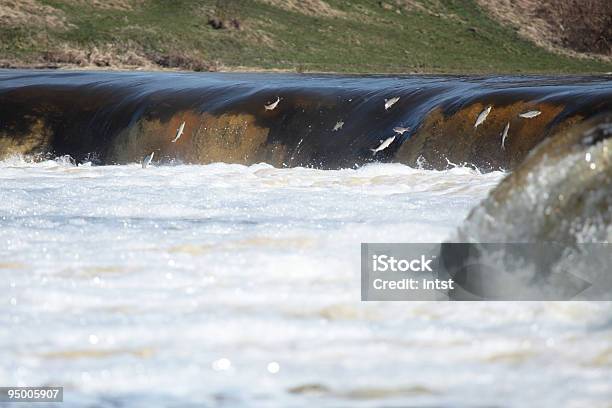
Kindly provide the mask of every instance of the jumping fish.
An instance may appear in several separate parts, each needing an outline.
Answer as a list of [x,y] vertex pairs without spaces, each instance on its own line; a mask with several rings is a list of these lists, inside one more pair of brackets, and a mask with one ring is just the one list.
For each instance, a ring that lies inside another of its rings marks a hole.
[[342,121],[338,121],[333,128],[333,131],[336,131],[342,129],[342,128],[344,124],[344,122]]
[[505,150],[505,141],[508,135],[508,134],[510,123],[508,122],[504,128],[503,132],[502,133],[501,149],[504,150]]
[[392,136],[382,141],[381,139],[381,144],[375,149],[370,149],[373,153],[374,154],[385,149],[390,146],[393,141],[395,140],[396,136]]
[[185,125],[185,122],[183,121],[179,128],[178,127],[177,132],[175,137],[172,141],[172,143],[174,143],[180,138],[183,133]]
[[393,130],[395,132],[401,135],[402,135],[406,132],[410,130],[410,127],[394,127]]
[[277,97],[277,100],[275,102],[268,104],[264,105],[266,111],[267,110],[274,110],[276,108],[280,101],[280,97]]
[[492,106],[489,106],[481,112],[477,118],[477,119],[474,125],[474,128],[476,128],[484,122],[491,111],[492,110]]
[[392,97],[394,98],[386,99],[385,100],[385,110],[387,110],[393,105],[399,101],[400,97]]
[[143,169],[147,168],[150,164],[153,158],[154,154],[154,152],[153,151],[150,155],[146,156],[145,157],[142,162],[142,167]]
[[518,115],[519,117],[524,118],[533,118],[538,116],[542,113],[541,112],[537,110],[533,110],[531,111],[525,112]]

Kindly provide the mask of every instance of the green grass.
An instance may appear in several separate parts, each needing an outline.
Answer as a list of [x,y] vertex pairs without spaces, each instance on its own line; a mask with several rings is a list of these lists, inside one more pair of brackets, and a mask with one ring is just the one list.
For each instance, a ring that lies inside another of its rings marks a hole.
[[[70,24],[69,29],[54,29],[42,27],[0,27],[0,59],[17,60],[25,63],[39,60],[45,52],[67,47],[86,51],[95,47],[102,49],[114,45],[113,52],[120,53],[130,50],[142,55],[179,55],[215,63],[228,68],[282,69],[302,71],[358,72],[537,73],[588,73],[612,71],[612,64],[592,59],[579,59],[553,54],[520,38],[514,30],[491,19],[471,0],[421,0],[422,8],[386,10],[373,0],[326,0],[329,5],[344,14],[339,17],[306,15],[254,0],[172,0],[136,0],[131,11],[96,8],[78,1],[40,0],[40,2],[61,10]],[[212,14],[224,19],[237,18],[243,29],[214,29],[206,23]]]

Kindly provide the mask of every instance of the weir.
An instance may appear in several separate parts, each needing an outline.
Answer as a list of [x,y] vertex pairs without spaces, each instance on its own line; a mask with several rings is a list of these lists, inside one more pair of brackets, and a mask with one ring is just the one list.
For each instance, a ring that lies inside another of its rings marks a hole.
[[[264,162],[280,167],[302,166],[331,169],[360,166],[374,161],[393,162],[442,170],[454,164],[471,164],[484,171],[499,169],[512,170],[543,140],[556,136],[588,118],[612,110],[612,80],[608,77],[574,77],[510,76],[498,77],[442,76],[355,76],[276,74],[19,71],[0,71],[0,159],[11,155],[56,156],[69,155],[79,162],[90,161],[95,164],[120,164],[138,161],[155,151],[154,161],[202,164],[214,162],[249,164]],[[482,125],[474,128],[475,119],[488,105],[493,108]],[[396,139],[386,148],[375,154],[371,151],[394,134]],[[530,119],[517,116],[529,110],[539,110],[541,115]],[[177,130],[185,122],[184,134],[173,144]],[[385,99],[401,98],[386,110]],[[502,132],[508,123],[509,132],[502,148]],[[264,107],[278,99],[280,103],[271,111]],[[408,131],[397,135],[393,127],[408,127]]]

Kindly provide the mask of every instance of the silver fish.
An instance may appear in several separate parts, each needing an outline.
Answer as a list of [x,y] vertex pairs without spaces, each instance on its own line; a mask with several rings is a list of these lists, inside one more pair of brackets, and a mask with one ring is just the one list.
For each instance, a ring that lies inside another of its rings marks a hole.
[[277,97],[277,100],[275,102],[268,104],[264,105],[266,111],[267,110],[274,110],[276,108],[280,101],[280,97]]
[[179,128],[178,127],[177,132],[175,137],[172,141],[172,143],[174,143],[180,138],[183,133],[185,125],[185,122],[183,121]]
[[342,129],[342,128],[344,124],[344,122],[342,121],[338,121],[333,128],[333,131],[336,131]]
[[542,113],[541,112],[537,110],[533,110],[531,111],[525,112],[518,115],[519,117],[524,118],[533,118],[538,116]]
[[375,149],[370,149],[373,153],[374,154],[385,149],[390,146],[393,141],[394,141],[396,137],[395,135],[388,138],[383,141],[381,141],[381,144]]
[[399,101],[400,97],[392,97],[394,98],[386,99],[385,100],[385,110],[387,110],[393,105]]
[[481,112],[477,118],[477,119],[474,125],[474,128],[476,128],[484,122],[491,111],[492,110],[492,106],[489,106]]
[[393,130],[395,132],[401,135],[402,135],[406,132],[410,130],[410,127],[394,127]]
[[153,158],[154,154],[154,152],[153,151],[150,155],[146,156],[145,157],[142,162],[142,167],[143,169],[147,168],[150,164]]
[[501,148],[503,150],[505,150],[505,141],[508,135],[508,134],[510,123],[508,122],[504,128],[502,135]]

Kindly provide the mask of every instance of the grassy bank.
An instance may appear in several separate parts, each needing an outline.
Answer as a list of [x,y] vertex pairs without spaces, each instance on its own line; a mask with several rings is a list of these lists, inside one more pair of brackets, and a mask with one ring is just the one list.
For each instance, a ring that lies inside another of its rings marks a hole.
[[390,0],[386,1],[362,0],[349,1],[331,0],[221,0],[205,1],[183,0],[98,0],[13,0],[15,13],[4,18],[0,27],[0,58],[6,66],[32,65],[36,66],[137,67],[152,68],[163,67],[199,70],[270,69],[306,71],[361,72],[492,72],[525,73],[529,72],[586,73],[612,71],[612,64],[594,59],[581,59],[553,54],[519,37],[516,31],[493,20],[471,0]]

